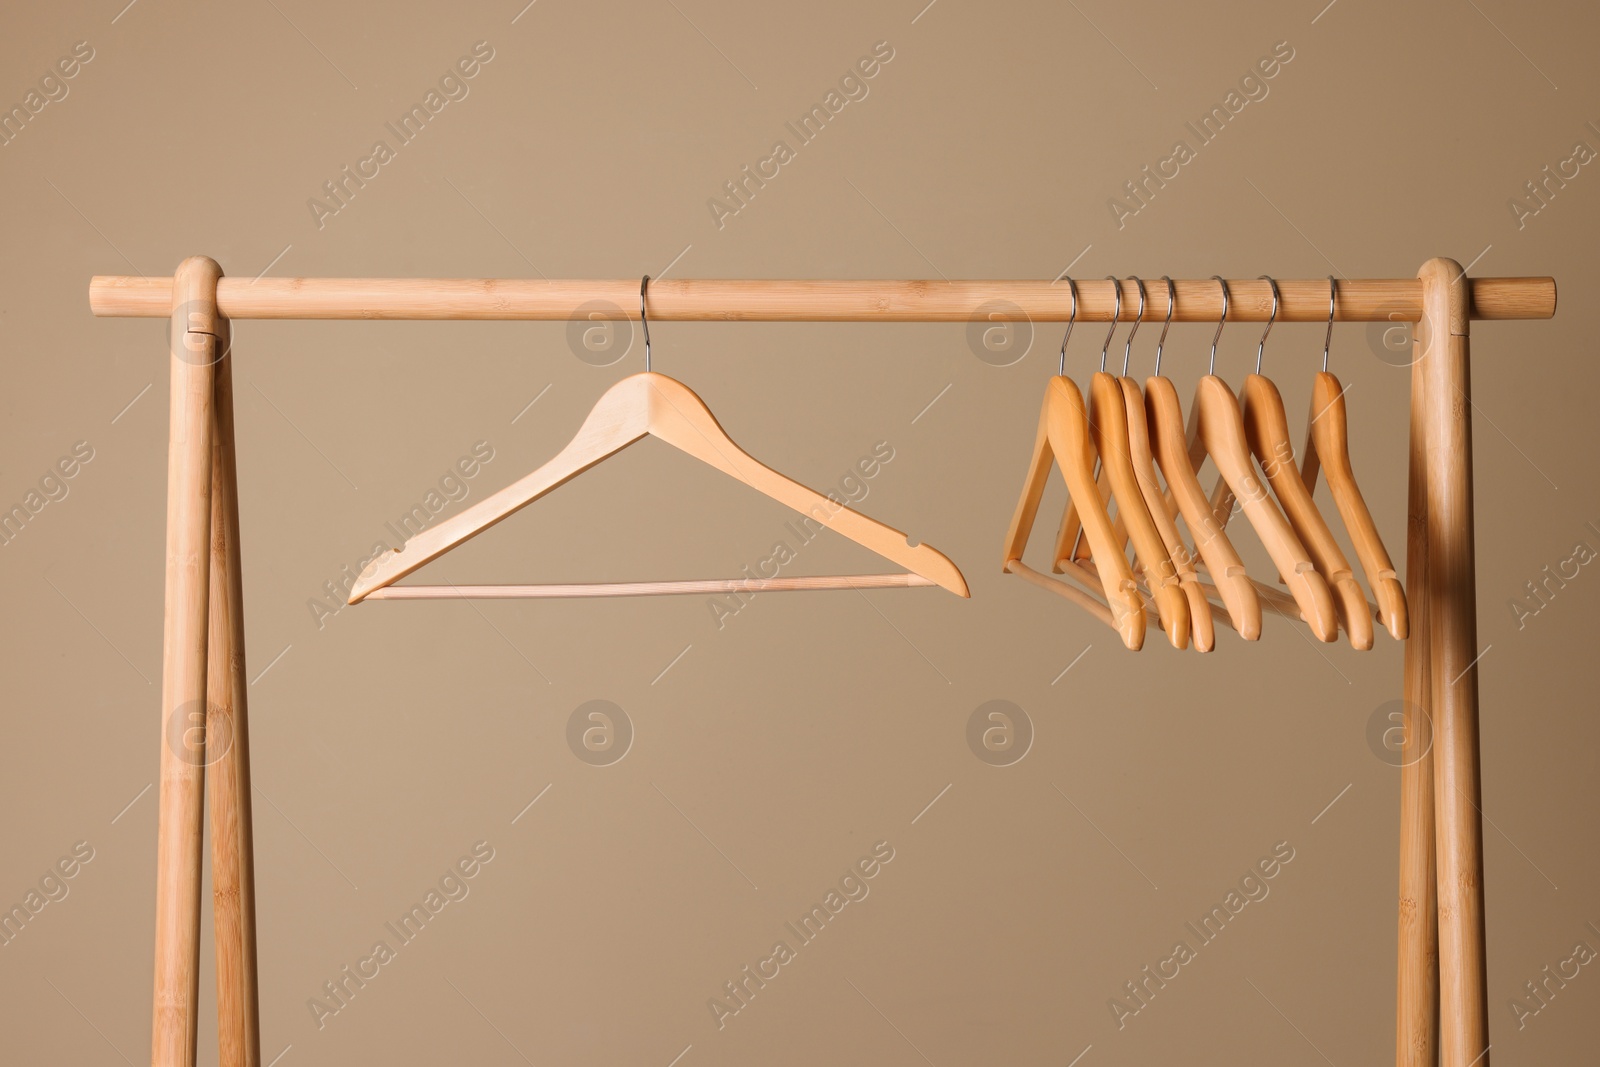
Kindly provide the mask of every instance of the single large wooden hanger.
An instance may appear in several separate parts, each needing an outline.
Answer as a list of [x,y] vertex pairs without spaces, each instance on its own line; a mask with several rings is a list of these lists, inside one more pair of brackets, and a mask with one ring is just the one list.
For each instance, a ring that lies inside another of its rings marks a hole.
[[1256,372],[1247,376],[1242,394],[1242,414],[1248,442],[1285,514],[1332,593],[1338,618],[1353,648],[1360,650],[1370,649],[1373,641],[1373,619],[1364,595],[1347,560],[1307,488],[1296,465],[1283,401],[1274,383],[1260,373],[1265,341],[1275,320],[1279,299],[1276,282],[1268,278],[1273,296],[1273,309],[1258,345]]
[[1377,604],[1378,616],[1395,640],[1405,640],[1410,630],[1404,590],[1354,476],[1349,456],[1348,425],[1343,389],[1338,378],[1328,372],[1328,357],[1337,298],[1336,280],[1329,275],[1330,300],[1328,325],[1324,346],[1322,370],[1314,377],[1301,472],[1307,491],[1314,492],[1319,468],[1325,466],[1330,490]]
[[[1217,344],[1226,321],[1229,299],[1225,280],[1215,275],[1223,295],[1222,313],[1211,346],[1211,360],[1207,375],[1200,379],[1190,411],[1189,456],[1191,469],[1197,472],[1208,454],[1222,475],[1208,511],[1220,529],[1226,526],[1236,500],[1257,533],[1277,568],[1299,612],[1319,640],[1330,641],[1337,639],[1338,621],[1330,590],[1300,539],[1257,476],[1252,458],[1238,399],[1224,381],[1214,374]],[[1264,600],[1276,606],[1271,588],[1253,583]]]
[[[1073,304],[1061,350],[1061,373],[1047,384],[1028,473],[1005,540],[1003,569],[1075,602],[1118,632],[1126,648],[1140,650],[1148,627],[1143,597],[1114,530],[1114,525],[1095,483],[1094,456],[1083,398],[1076,384],[1065,375],[1065,351],[1077,314],[1077,285],[1069,278]],[[1084,501],[1084,521],[1091,544],[1099,554],[1099,567],[1092,569],[1072,564],[1068,576],[1091,591],[1097,583],[1106,598],[1102,601],[1089,592],[1043,574],[1021,562],[1047,482],[1052,462],[1059,466],[1070,495]]]
[[[937,585],[965,598],[971,594],[957,566],[927,543],[911,547],[905,534],[839,504],[758,462],[733,443],[704,402],[684,384],[649,369],[648,324],[645,320],[647,370],[619,381],[601,397],[569,444],[537,470],[439,525],[424,530],[400,548],[376,559],[358,576],[348,599],[353,604],[367,598],[552,597],[642,595],[735,591],[871,588]],[[906,568],[910,573],[711,581],[672,581],[593,585],[409,586],[391,588],[391,584],[647,435],[661,440]],[[641,315],[643,321],[647,276],[641,286]]]

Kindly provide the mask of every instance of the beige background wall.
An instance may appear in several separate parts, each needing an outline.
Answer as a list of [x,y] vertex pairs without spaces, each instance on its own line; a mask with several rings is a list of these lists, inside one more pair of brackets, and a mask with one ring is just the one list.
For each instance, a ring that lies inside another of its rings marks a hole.
[[[258,850],[263,1059],[291,1067],[352,1062],[1056,1064],[1381,1062],[1392,1054],[1398,773],[1368,734],[1399,690],[1401,648],[1316,647],[1284,624],[1204,658],[1150,643],[1137,657],[1068,604],[999,573],[998,559],[1060,327],[1012,337],[1012,366],[982,361],[960,326],[657,325],[655,367],[694,386],[750,452],[821,488],[888,442],[861,508],[952,555],[972,583],[971,602],[933,590],[758,598],[719,629],[703,600],[365,605],[319,619],[310,602],[481,441],[471,501],[542,463],[642,352],[603,368],[577,358],[565,324],[243,323],[235,332]],[[1521,226],[1507,199],[1600,138],[1591,5],[1479,3],[971,4],[536,3],[211,5],[102,0],[13,8],[0,35],[0,103],[19,103],[81,41],[88,55],[0,154],[1,505],[20,503],[79,441],[93,455],[0,553],[4,613],[0,903],[19,903],[78,842],[93,855],[0,953],[8,1061],[138,1063],[148,1049],[166,425],[164,324],[90,317],[86,284],[93,273],[168,274],[184,255],[210,254],[233,276],[863,277],[1256,276],[1409,277],[1428,256],[1451,255],[1486,275],[1555,274],[1563,299],[1556,321],[1479,325],[1474,332],[1485,836],[1493,1054],[1499,1064],[1577,1062],[1593,1054],[1600,980],[1587,966],[1521,1028],[1509,1001],[1582,944],[1599,947],[1594,625],[1600,579],[1570,560],[1579,541],[1600,549],[1591,293],[1600,179],[1585,165]],[[783,509],[650,443],[614,460],[431,568],[449,580],[569,580],[732,575],[787,536]],[[1406,374],[1378,336],[1354,324],[1334,331],[1333,367],[1349,386],[1356,465],[1390,548],[1403,554]],[[1291,55],[1223,131],[1120,228],[1106,205],[1278,45]],[[1108,1004],[1277,847],[1294,859],[1122,1029]],[[1023,708],[1033,736],[1020,762],[988,766],[968,747],[968,719],[992,699]],[[622,707],[633,735],[624,759],[583,763],[566,740],[574,709],[599,698]],[[1298,423],[1321,342],[1320,326],[1276,330],[1266,358]],[[879,841],[893,856],[811,945],[786,931]],[[479,841],[492,856],[409,945],[386,930]],[[786,130],[880,42],[893,55],[809,145]],[[386,131],[479,41],[492,56],[409,144]],[[720,1029],[706,1003],[782,938],[796,957]],[[720,228],[707,201],[783,139],[794,157]],[[394,156],[321,226],[306,203],[382,138]],[[384,940],[395,957],[320,1026],[307,1002]],[[1187,398],[1211,331],[1174,327],[1165,365]],[[789,573],[874,569],[866,552],[819,539]],[[1548,565],[1579,572],[1521,625],[1509,602]],[[1256,331],[1226,330],[1218,369],[1236,382],[1249,367]],[[1081,330],[1072,370],[1088,370],[1104,331]],[[213,1001],[205,999],[201,1055],[215,1057]],[[1148,374],[1152,330],[1135,345],[1135,374]]]

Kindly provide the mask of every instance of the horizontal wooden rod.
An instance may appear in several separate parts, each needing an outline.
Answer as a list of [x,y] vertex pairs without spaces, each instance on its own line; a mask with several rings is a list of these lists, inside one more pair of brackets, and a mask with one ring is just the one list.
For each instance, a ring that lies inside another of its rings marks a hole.
[[616,597],[685,594],[715,595],[772,591],[837,590],[935,586],[934,582],[919,575],[905,573],[753,579],[726,579],[613,583],[528,585],[393,585],[373,591],[365,598],[370,600],[443,599],[514,599]]
[[[649,287],[649,318],[682,321],[841,321],[862,322],[1067,321],[1073,308],[1069,285],[1063,280],[653,280]],[[556,320],[638,317],[639,280],[223,278],[218,285],[219,312],[231,319]],[[1554,315],[1557,289],[1551,277],[1468,278],[1470,314],[1476,319],[1542,319]],[[1422,283],[1416,278],[1339,281],[1337,321],[1419,321],[1422,315]],[[172,311],[172,279],[97,275],[90,285],[90,307],[97,316],[167,317]],[[1327,279],[1279,280],[1280,301],[1277,322],[1322,322],[1328,317],[1329,291]],[[1219,285],[1210,279],[1175,281],[1174,322],[1215,322],[1223,309]],[[1229,280],[1228,321],[1267,321],[1274,303],[1266,280]],[[1078,321],[1110,321],[1116,303],[1111,283],[1103,279],[1079,280]],[[1166,283],[1146,279],[1146,322],[1160,324],[1166,317]],[[1121,321],[1134,321],[1139,305],[1136,282],[1122,281]]]

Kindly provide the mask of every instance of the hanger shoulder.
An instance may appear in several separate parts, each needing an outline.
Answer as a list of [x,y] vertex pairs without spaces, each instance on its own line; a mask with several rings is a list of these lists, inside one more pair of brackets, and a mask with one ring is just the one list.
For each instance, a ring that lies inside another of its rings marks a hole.
[[1186,523],[1236,631],[1247,640],[1258,640],[1261,630],[1261,606],[1242,561],[1212,511],[1194,469],[1177,393],[1170,379],[1153,376],[1146,381],[1145,398],[1146,417],[1156,456],[1176,504]]
[[1051,401],[1048,392],[1041,406],[1033,450],[1023,488],[1009,526],[1003,550],[1003,570],[1009,571],[1012,562],[1021,560],[1034,525],[1054,457],[1049,444],[1048,420]]
[[1141,649],[1146,629],[1144,601],[1094,477],[1092,440],[1083,397],[1071,379],[1059,376],[1052,379],[1047,394],[1046,427],[1051,447],[1073,500],[1084,502],[1080,510],[1084,532],[1094,555],[1101,561],[1097,573],[1118,630],[1129,649]]
[[1350,460],[1348,422],[1343,389],[1335,375],[1321,371],[1314,378],[1308,423],[1307,461],[1301,470],[1308,492],[1314,484],[1315,470],[1310,460],[1318,456],[1326,469],[1329,488],[1378,606],[1379,618],[1395,639],[1405,639],[1409,630],[1406,602],[1402,586],[1356,480]]
[[649,403],[648,433],[913,572],[960,596],[970,597],[966,582],[954,563],[928,544],[910,545],[905,533],[870,518],[799,483],[749,456],[729,437],[700,397],[680,382],[657,372],[634,376],[645,379]]
[[1187,603],[1194,647],[1201,652],[1211,652],[1215,646],[1215,633],[1210,604],[1199,587],[1194,555],[1188,548],[1177,526],[1175,506],[1168,497],[1158,477],[1150,439],[1144,394],[1137,382],[1129,376],[1119,378],[1125,406],[1125,418],[1128,429],[1129,455],[1135,478],[1144,502],[1176,573],[1179,587]]
[[1368,613],[1366,599],[1350,567],[1297,469],[1282,398],[1273,382],[1261,375],[1252,374],[1245,381],[1246,400],[1243,417],[1247,439],[1290,523],[1308,551],[1333,594],[1336,610],[1353,647],[1364,650],[1373,646],[1373,620]]
[[[1077,499],[1069,499],[1059,526],[1052,558],[1052,571],[1063,574],[1068,563],[1090,558],[1091,550],[1083,533],[1083,522],[1080,516]],[[1097,454],[1091,463],[1096,495],[1100,506],[1109,513],[1112,497],[1112,487]],[[1120,512],[1111,518],[1117,544],[1126,545],[1127,537],[1124,518]],[[1092,391],[1085,399],[1086,426],[1092,426],[1095,421],[1094,398]],[[1091,439],[1089,446],[1092,452],[1094,447]]]
[[[1095,418],[1090,426],[1103,469],[1111,484],[1119,515],[1123,518],[1170,641],[1177,648],[1187,648],[1189,636],[1188,604],[1178,584],[1178,576],[1144,501],[1133,470],[1130,458],[1125,400],[1118,380],[1106,372],[1094,374],[1091,387],[1094,392]],[[1123,553],[1119,543],[1116,554]]]
[[1106,600],[1041,573],[1021,562],[1053,462],[1059,464],[1071,494],[1087,480],[1092,487],[1094,477],[1087,458],[1089,446],[1082,398],[1071,379],[1057,377],[1047,384],[1028,473],[1005,540],[1003,570],[1073,601],[1120,634],[1127,648],[1136,650],[1142,646],[1146,622],[1132,574],[1123,560],[1123,576],[1111,570],[1100,577]]
[[648,431],[649,399],[638,374],[615,384],[600,398],[568,445],[536,470],[449,519],[423,530],[403,546],[373,561],[353,584],[348,603],[358,603],[374,591],[389,585],[492,526],[644,436]]
[[1201,379],[1195,396],[1195,416],[1204,454],[1209,454],[1226,484],[1261,539],[1314,634],[1322,641],[1331,641],[1337,638],[1337,620],[1330,590],[1308,556],[1304,546],[1257,477],[1251,459],[1238,399],[1220,378],[1209,375]]
[[[1069,502],[1063,514],[1056,539],[1053,568],[1058,573],[1064,572],[1066,563],[1089,559],[1091,550],[1086,538],[1082,537],[1083,524],[1075,500]],[[1096,494],[1102,507],[1109,511],[1112,500],[1112,485],[1097,460],[1092,466]],[[1111,517],[1117,542],[1126,545],[1128,539],[1124,518],[1120,512]],[[1094,415],[1091,409],[1087,416],[1091,421]]]

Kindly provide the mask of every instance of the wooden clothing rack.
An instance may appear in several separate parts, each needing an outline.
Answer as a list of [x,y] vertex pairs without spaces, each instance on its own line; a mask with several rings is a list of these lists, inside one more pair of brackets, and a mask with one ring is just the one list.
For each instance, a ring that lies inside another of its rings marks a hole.
[[[629,309],[641,291],[637,281],[226,278],[213,259],[185,259],[172,278],[94,277],[89,305],[96,315],[170,318],[170,412],[152,1065],[190,1067],[196,1056],[203,847],[201,814],[209,783],[220,1055],[223,1067],[259,1067],[255,909],[239,516],[229,320],[236,318],[567,320],[602,300]],[[1469,278],[1453,259],[1425,262],[1416,278],[1339,281],[1336,321],[1420,322],[1412,371],[1406,588],[1412,622],[1404,653],[1402,696],[1424,712],[1406,731],[1402,776],[1396,1064],[1487,1067],[1489,1060],[1482,867],[1469,334],[1471,319],[1543,319],[1554,315],[1557,292],[1552,278]],[[649,287],[650,316],[658,320],[963,322],[981,319],[996,307],[1037,322],[1065,322],[1071,309],[1066,286],[1044,281],[830,281],[658,280]],[[1280,280],[1278,321],[1325,322],[1329,313],[1328,281]],[[1216,322],[1225,309],[1215,281],[1176,281],[1173,322]],[[1267,321],[1273,302],[1268,281],[1229,281],[1228,321]],[[1118,301],[1110,283],[1078,286],[1077,320],[1109,322]],[[227,750],[208,765],[203,748],[168,743],[203,722],[205,736],[232,738]],[[1134,319],[1132,280],[1122,282],[1121,320]]]

